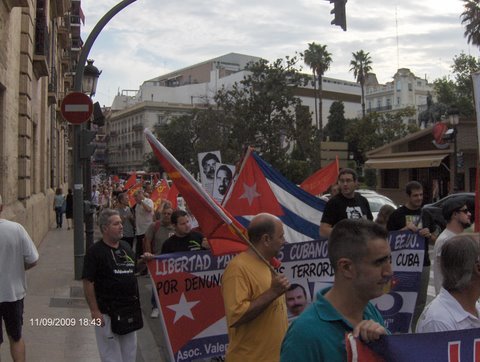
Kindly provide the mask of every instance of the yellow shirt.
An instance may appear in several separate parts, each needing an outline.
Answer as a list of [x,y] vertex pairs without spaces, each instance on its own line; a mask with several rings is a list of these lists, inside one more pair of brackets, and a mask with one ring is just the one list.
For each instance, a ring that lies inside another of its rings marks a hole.
[[275,300],[260,314],[254,319],[235,328],[230,327],[248,310],[250,303],[270,288],[272,277],[269,267],[257,257],[244,252],[234,258],[227,267],[222,278],[222,291],[228,328],[229,343],[226,355],[226,362],[246,362],[251,361],[276,362],[280,360],[280,347],[288,326],[285,296],[281,296]]

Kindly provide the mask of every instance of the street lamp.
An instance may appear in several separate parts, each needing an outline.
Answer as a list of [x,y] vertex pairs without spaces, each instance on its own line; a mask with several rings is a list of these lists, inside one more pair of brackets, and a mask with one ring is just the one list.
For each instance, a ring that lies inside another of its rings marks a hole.
[[88,58],[87,63],[84,69],[83,73],[82,86],[82,92],[87,94],[92,97],[96,94],[96,90],[99,76],[100,76],[102,72],[98,70],[98,68],[93,65],[94,60]]
[[[83,169],[84,167],[84,179],[85,191],[84,200],[86,200],[84,208],[85,216],[85,233],[86,251],[94,242],[94,226],[93,213],[96,211],[92,209],[91,201],[92,201],[91,193],[92,189],[91,184],[91,156],[84,160]],[[93,64],[95,61],[89,58],[83,72],[82,87],[82,92],[88,94],[92,98],[95,94],[99,77],[102,72],[97,69]],[[87,123],[87,130],[91,131],[91,119]]]
[[458,192],[458,173],[457,169],[458,165],[458,161],[457,140],[457,126],[459,123],[459,109],[455,106],[451,106],[448,112],[448,118],[450,123],[453,127],[453,135],[452,133],[454,147],[454,151],[453,174],[453,192]]
[[[74,220],[74,271],[76,280],[80,280],[82,275],[83,263],[85,252],[85,245],[83,237],[83,223],[84,219],[83,210],[83,188],[82,169],[80,159],[80,146],[81,140],[80,136],[83,126],[77,125],[73,125],[73,137],[74,141],[73,154],[74,202],[74,208],[73,212]],[[118,13],[123,9],[138,0],[123,0],[105,14],[94,27],[82,47],[75,70],[74,85],[74,92],[82,92],[85,64],[89,53],[97,37],[109,21]]]

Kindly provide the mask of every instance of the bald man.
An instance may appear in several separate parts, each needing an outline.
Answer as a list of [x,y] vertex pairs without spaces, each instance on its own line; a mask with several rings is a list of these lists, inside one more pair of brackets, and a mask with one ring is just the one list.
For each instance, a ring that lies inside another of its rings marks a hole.
[[[223,295],[228,328],[229,343],[225,361],[231,362],[242,361],[253,361],[274,362],[279,360],[281,343],[288,327],[287,312],[284,294],[290,286],[288,279],[282,275],[273,274],[268,265],[251,248],[238,255],[229,263],[222,277],[222,295]],[[282,222],[275,216],[265,213],[257,215],[253,218],[248,228],[249,239],[258,252],[267,260],[277,256],[285,242]]]

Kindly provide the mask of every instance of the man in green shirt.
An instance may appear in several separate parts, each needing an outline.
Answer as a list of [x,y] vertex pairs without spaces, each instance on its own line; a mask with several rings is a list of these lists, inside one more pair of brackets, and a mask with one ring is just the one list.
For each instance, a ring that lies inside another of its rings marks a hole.
[[388,333],[383,324],[383,320],[379,312],[369,301],[382,295],[389,284],[392,275],[391,260],[391,252],[387,237],[387,232],[383,227],[367,220],[355,220],[345,219],[335,224],[329,239],[328,249],[329,257],[335,273],[333,286],[322,290],[317,294],[316,301],[309,307],[291,324],[283,341],[281,352],[281,362],[299,361],[308,362],[330,361],[328,362],[346,361],[345,334],[351,333],[366,342],[375,340]]

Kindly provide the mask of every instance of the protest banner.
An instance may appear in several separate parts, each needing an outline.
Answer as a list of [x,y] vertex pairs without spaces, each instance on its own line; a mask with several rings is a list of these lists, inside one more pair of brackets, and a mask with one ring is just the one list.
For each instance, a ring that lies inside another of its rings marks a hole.
[[426,361],[445,362],[464,362],[462,361],[480,362],[480,328],[441,332],[410,334],[404,334],[384,336],[379,340],[372,342],[367,345],[356,339],[354,343],[350,342],[356,349],[357,355],[349,357],[348,362],[372,362],[372,350],[379,358],[374,361],[405,362],[422,362]]
[[[223,271],[234,255],[212,256],[208,250],[199,252],[177,253],[158,256],[148,264],[151,277],[157,291],[157,300],[161,313],[161,320],[168,342],[171,361],[187,361],[225,354],[228,341],[225,314],[220,288]],[[394,273],[389,289],[385,295],[372,301],[384,316],[387,328],[394,332],[407,333],[415,305],[417,291],[420,283],[420,276],[423,265],[423,238],[412,232],[391,232],[389,239],[392,250],[392,266]],[[302,285],[307,292],[307,298],[309,302],[313,301],[317,292],[332,283],[334,274],[328,258],[328,241],[324,240],[286,244],[278,257],[283,262],[277,270],[289,278],[290,282]]]

